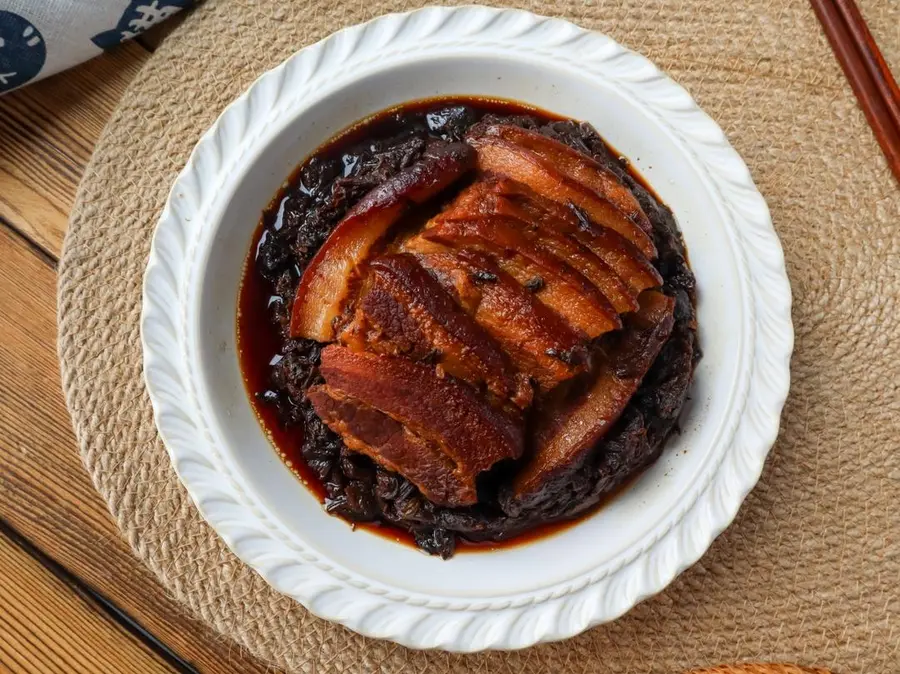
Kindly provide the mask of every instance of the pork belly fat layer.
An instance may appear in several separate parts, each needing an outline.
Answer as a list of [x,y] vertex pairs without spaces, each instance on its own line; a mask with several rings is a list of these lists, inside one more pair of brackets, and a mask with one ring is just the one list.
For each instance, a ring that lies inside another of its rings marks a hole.
[[314,386],[306,393],[320,418],[336,433],[340,435],[349,449],[366,455],[389,470],[403,475],[418,487],[425,497],[434,503],[454,507],[475,504],[476,498],[474,479],[466,482],[456,476],[454,463],[439,449],[411,432],[399,422],[354,398],[328,386]]
[[439,146],[423,156],[420,160],[370,192],[341,220],[306,268],[300,281],[294,301],[290,328],[291,336],[326,341],[334,338],[334,322],[354,292],[354,282],[361,266],[376,245],[402,216],[411,204],[423,203],[453,183],[471,168],[474,162],[474,151],[464,143],[452,143]]
[[484,135],[495,136],[529,149],[562,173],[588,188],[596,195],[612,204],[615,208],[649,235],[652,231],[649,219],[634,195],[628,188],[614,173],[591,157],[563,143],[532,130],[512,125],[494,124],[481,127]]
[[456,463],[458,471],[474,476],[503,459],[520,457],[523,446],[523,431],[520,421],[493,406],[481,395],[468,386],[448,377],[440,378],[433,367],[404,358],[355,351],[336,345],[330,345],[322,351],[320,371],[327,385],[357,399],[397,420],[418,436],[435,444]]
[[514,479],[513,488],[515,497],[520,500],[532,500],[539,497],[541,489],[561,474],[580,466],[586,455],[611,428],[624,410],[671,333],[674,322],[674,300],[658,292],[650,291],[641,294],[641,309],[629,318],[617,344],[607,352],[605,360],[598,365],[595,379],[582,396],[566,400],[556,407],[544,410],[535,433],[534,453]]
[[[598,225],[581,209],[571,204],[565,205],[540,196],[525,184],[500,176],[486,175],[477,183],[486,194],[476,208],[481,213],[492,212],[536,223],[546,231],[554,231],[576,239],[604,262],[636,293],[662,285],[662,278],[651,262],[638,248],[615,230]],[[467,189],[460,197],[469,196]]]
[[430,251],[419,255],[422,264],[432,270],[440,282],[453,293],[459,302],[492,337],[499,342],[516,368],[533,379],[542,390],[548,390],[585,370],[587,361],[586,338],[535,297],[533,293],[521,286],[487,257],[471,251],[453,251],[423,240],[410,242],[412,249]]
[[505,176],[525,184],[541,196],[564,205],[573,204],[582,209],[598,224],[615,230],[639,248],[645,256],[652,259],[656,257],[657,252],[651,238],[643,228],[623,213],[608,200],[577,180],[561,172],[545,159],[527,148],[496,136],[483,135],[473,137],[468,140],[477,149],[477,164],[480,171]]
[[508,218],[486,216],[478,219],[464,220],[438,220],[423,233],[424,238],[442,243],[456,249],[474,249],[489,255],[500,268],[525,287],[534,278],[541,278],[544,282],[537,294],[539,300],[546,304],[575,328],[583,332],[591,339],[622,326],[616,311],[603,294],[584,276],[524,234],[514,221]]
[[511,399],[521,405],[530,403],[530,389],[524,377],[515,371],[499,345],[476,321],[459,306],[449,292],[409,254],[396,254],[374,259],[356,307],[354,320],[342,333],[340,340],[356,350],[370,350],[434,362],[444,371],[478,387],[485,385],[490,392],[503,399]]
[[[452,205],[438,216],[435,220],[465,220],[480,217],[497,217],[509,222],[516,222],[528,240],[545,252],[578,272],[599,290],[619,314],[638,309],[637,293],[616,272],[591,250],[576,238],[568,235],[563,226],[556,226],[553,222],[553,216],[536,206],[528,207],[527,203],[517,203],[498,192],[501,188],[496,180],[480,180],[462,192]],[[572,218],[576,218],[572,211],[562,208]]]

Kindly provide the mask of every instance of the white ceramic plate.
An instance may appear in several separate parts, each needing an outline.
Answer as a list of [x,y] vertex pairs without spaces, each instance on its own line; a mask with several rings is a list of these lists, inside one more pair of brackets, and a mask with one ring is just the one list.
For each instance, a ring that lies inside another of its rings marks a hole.
[[[434,8],[381,18],[340,32],[300,52],[264,76],[226,110],[200,141],[174,186],[156,232],[145,279],[142,324],[145,375],[159,429],[174,466],[202,514],[235,553],[274,586],[315,613],[364,634],[414,647],[469,651],[493,648],[510,649],[572,636],[590,626],[614,619],[659,590],[700,557],[731,520],[758,477],[775,437],[788,388],[792,333],[789,290],[781,249],[766,206],[743,163],[719,129],[686,92],[646,60],[603,35],[524,12],[470,7],[455,9]],[[293,168],[326,139],[367,115],[406,101],[450,94],[512,98],[593,124],[607,140],[629,157],[674,211],[687,243],[700,289],[699,314],[703,352],[681,434],[672,438],[660,460],[622,495],[596,514],[555,536],[497,552],[459,555],[446,562],[364,532],[352,532],[345,522],[330,516],[279,460],[254,417],[241,379],[235,347],[236,303],[242,264],[260,214]]]

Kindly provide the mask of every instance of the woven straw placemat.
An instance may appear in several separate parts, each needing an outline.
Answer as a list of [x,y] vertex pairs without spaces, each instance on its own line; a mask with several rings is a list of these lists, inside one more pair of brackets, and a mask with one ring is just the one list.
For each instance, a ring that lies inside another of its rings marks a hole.
[[[227,550],[200,518],[172,470],[156,434],[142,380],[139,329],[142,275],[154,226],[173,181],[203,130],[260,74],[300,48],[341,27],[419,3],[357,0],[212,0],[201,5],[149,60],[124,96],[98,144],[83,181],[69,226],[59,277],[59,347],[65,390],[86,467],[133,549],[175,597],[220,631],[268,662],[303,672],[488,672],[498,674],[649,672],[671,674],[685,669],[748,660],[795,662],[866,674],[900,672],[900,301],[900,193],[805,0],[635,0],[526,2],[520,6],[597,29],[648,56],[684,85],[723,128],[746,161],[769,204],[784,247],[795,300],[796,349],[792,367],[793,383],[780,436],[760,481],[735,520],[702,560],[658,596],[646,601],[621,619],[570,640],[517,652],[465,656],[419,652],[364,638],[314,618],[294,602],[277,594]],[[900,66],[900,0],[868,0],[862,6],[895,72]]]

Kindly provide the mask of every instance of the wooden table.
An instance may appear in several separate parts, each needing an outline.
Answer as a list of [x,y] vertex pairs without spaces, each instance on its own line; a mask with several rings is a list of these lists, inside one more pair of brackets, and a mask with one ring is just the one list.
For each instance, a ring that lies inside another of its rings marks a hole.
[[185,613],[132,554],[82,466],[61,391],[56,348],[56,271],[69,213],[82,174],[101,131],[126,86],[172,26],[172,21],[83,65],[0,98],[0,434],[0,672],[141,672],[186,672],[261,673],[274,671]]
[[159,29],[79,67],[0,98],[0,408],[0,672],[272,672],[184,612],[131,553],[83,469],[62,394],[56,352],[56,268],[75,191],[96,140],[123,91],[164,35]]

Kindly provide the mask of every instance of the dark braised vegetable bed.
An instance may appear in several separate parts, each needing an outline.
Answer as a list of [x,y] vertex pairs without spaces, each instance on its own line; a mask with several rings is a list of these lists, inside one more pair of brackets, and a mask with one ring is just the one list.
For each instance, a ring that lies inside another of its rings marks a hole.
[[[313,154],[265,214],[242,289],[240,335],[242,366],[260,412],[286,459],[320,487],[327,511],[357,522],[379,522],[409,531],[423,550],[446,557],[452,555],[459,537],[471,541],[504,541],[533,528],[584,514],[659,457],[686,398],[697,358],[694,279],[674,219],[589,125],[558,119],[516,105],[473,100],[414,104],[379,117]],[[629,215],[600,228],[594,202],[558,194],[544,184],[554,176],[530,168],[579,160],[554,141],[596,160],[623,188],[618,209]],[[341,286],[312,272],[303,277],[312,301],[294,309],[301,276],[338,224],[353,236],[370,236],[379,257],[365,260],[366,277]],[[598,263],[589,248],[609,233],[616,226],[646,270],[624,259]],[[528,305],[507,322],[480,314],[465,303],[470,290],[486,308],[491,301]],[[411,382],[423,389],[419,406],[388,393]],[[458,408],[464,410],[467,432],[458,434],[449,426],[432,438]],[[564,233],[508,225],[550,218]],[[401,307],[422,307],[426,318],[407,326]],[[572,295],[573,268],[594,284]],[[440,350],[422,338],[422,332],[444,336]],[[489,443],[491,451],[476,446],[485,434],[505,440]],[[532,273],[546,256],[548,273]],[[379,228],[391,232],[390,245],[379,238]],[[606,413],[613,422],[605,428],[595,422]],[[402,193],[405,207],[387,212]],[[290,337],[292,333],[313,334],[319,339]],[[528,164],[536,152],[548,161]],[[568,256],[568,265],[553,266],[560,256]],[[517,254],[497,255],[501,245]]]

